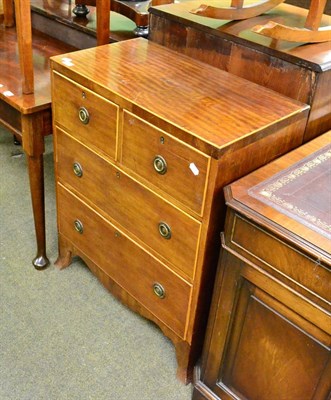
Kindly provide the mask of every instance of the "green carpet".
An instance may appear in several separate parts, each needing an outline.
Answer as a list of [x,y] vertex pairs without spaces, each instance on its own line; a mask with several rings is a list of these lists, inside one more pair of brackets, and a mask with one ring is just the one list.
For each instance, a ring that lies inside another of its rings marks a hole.
[[[104,400],[187,400],[191,398],[192,387],[181,384],[175,377],[177,367],[174,346],[155,325],[132,312],[116,300],[101,284],[78,258],[69,268],[59,271],[52,265],[44,271],[36,271],[30,263],[35,254],[35,241],[25,156],[20,154],[21,148],[14,145],[12,136],[0,127],[0,400]],[[48,257],[54,262],[57,255],[57,242],[53,169],[52,138],[48,137],[45,157],[47,230]]]

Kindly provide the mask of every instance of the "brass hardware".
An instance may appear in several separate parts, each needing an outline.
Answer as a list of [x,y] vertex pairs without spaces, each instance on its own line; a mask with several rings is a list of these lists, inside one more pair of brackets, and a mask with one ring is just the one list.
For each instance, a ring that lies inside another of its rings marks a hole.
[[154,294],[160,298],[161,299],[165,298],[165,294],[166,295],[164,287],[159,283],[154,283],[153,286],[153,290]]
[[165,139],[162,135],[160,138],[160,143],[163,144],[164,144],[165,140]]
[[119,179],[121,175],[120,176],[120,172],[117,171],[116,174],[116,178],[118,178]]
[[83,173],[83,170],[81,166],[78,162],[74,162],[73,165],[73,170],[74,174],[78,177],[82,177]]
[[167,172],[167,165],[166,161],[162,156],[158,155],[154,158],[153,164],[155,171],[160,174],[163,175]]
[[121,237],[121,233],[117,231],[115,231],[114,236],[117,238]]
[[74,227],[77,232],[81,234],[82,234],[84,229],[83,230],[83,225],[81,221],[79,220],[75,220],[74,223]]
[[90,118],[88,110],[84,107],[80,107],[78,112],[80,121],[85,125],[89,123],[89,120]]
[[86,94],[83,90],[82,92],[82,98],[85,99],[86,99]]
[[170,226],[166,223],[164,222],[160,222],[158,226],[159,232],[162,237],[166,239],[170,239],[172,235]]

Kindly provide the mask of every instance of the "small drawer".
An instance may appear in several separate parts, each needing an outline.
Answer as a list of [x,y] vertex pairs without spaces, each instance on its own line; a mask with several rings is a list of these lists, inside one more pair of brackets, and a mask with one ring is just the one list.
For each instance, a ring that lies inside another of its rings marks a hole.
[[56,125],[60,126],[87,145],[97,149],[114,159],[116,151],[118,111],[119,107],[115,104],[105,99],[82,86],[66,78],[53,71],[53,80],[52,99],[54,118]]
[[326,301],[330,304],[331,298],[331,272],[324,266],[319,263],[317,259],[314,260],[295,248],[279,239],[268,232],[237,214],[234,214],[233,222],[230,228],[232,233],[231,236],[225,235],[227,245],[242,254],[248,259],[254,257],[254,262],[259,261],[276,271],[289,278],[293,281]]
[[59,183],[57,187],[59,217],[58,215],[59,232],[72,242],[76,247],[103,270],[107,275],[121,286],[147,309],[176,333],[184,339],[185,329],[191,292],[191,286],[138,246],[106,220],[68,191]]
[[64,185],[68,185],[95,205],[104,212],[118,224],[122,226],[173,265],[188,278],[193,278],[198,248],[201,223],[164,200],[107,161],[85,147],[58,128],[55,133],[57,149],[57,158],[56,162],[58,178]]
[[210,158],[197,150],[182,142],[174,138],[163,131],[128,112],[124,110],[122,155],[121,163],[153,185],[159,188],[200,215],[202,215],[208,174],[209,162]]

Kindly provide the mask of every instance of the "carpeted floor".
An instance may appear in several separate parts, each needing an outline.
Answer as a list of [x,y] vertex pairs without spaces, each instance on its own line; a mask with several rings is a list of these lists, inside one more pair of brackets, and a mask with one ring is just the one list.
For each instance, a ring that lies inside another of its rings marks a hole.
[[[176,378],[176,361],[174,347],[155,325],[135,314],[117,301],[99,282],[82,262],[77,260],[67,269],[60,271],[52,265],[44,271],[36,271],[31,263],[35,250],[35,242],[25,156],[20,154],[22,149],[14,145],[12,136],[0,128],[0,400],[155,400],[187,400],[191,398],[192,387],[181,384]],[[56,260],[57,252],[52,147],[50,136],[45,157],[48,254],[52,262]]]

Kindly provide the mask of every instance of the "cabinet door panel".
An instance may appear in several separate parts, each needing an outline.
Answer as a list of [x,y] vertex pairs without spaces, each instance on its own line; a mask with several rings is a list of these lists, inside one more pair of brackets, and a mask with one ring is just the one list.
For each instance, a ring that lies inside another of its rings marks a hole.
[[[279,283],[266,277],[263,287],[258,287],[242,275],[243,271],[253,267],[224,250],[222,252],[223,267],[222,280],[219,288],[217,314],[211,337],[211,341],[204,380],[220,398],[236,398],[254,400],[297,400],[326,399],[330,390],[330,335],[292,309],[290,304],[281,303],[267,292],[274,293]],[[299,298],[303,305],[305,298]]]
[[[251,287],[247,290],[247,283],[243,286],[238,306],[242,309],[237,311],[237,316],[232,329],[230,341],[228,345],[228,353],[225,359],[223,371],[220,378],[222,383],[241,398],[256,399],[281,400],[296,399],[301,400],[314,398],[314,393],[329,359],[329,351],[324,345],[313,338],[278,312],[278,310],[270,307],[254,294],[258,291]],[[273,301],[275,307],[277,302]]]

